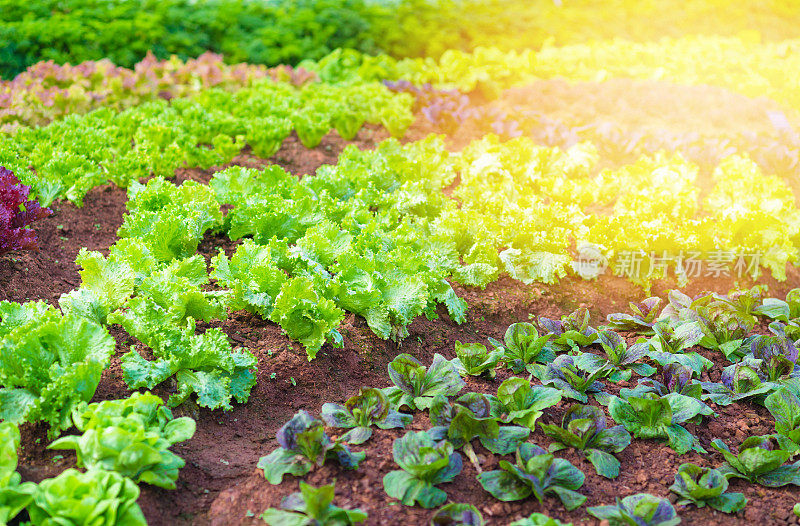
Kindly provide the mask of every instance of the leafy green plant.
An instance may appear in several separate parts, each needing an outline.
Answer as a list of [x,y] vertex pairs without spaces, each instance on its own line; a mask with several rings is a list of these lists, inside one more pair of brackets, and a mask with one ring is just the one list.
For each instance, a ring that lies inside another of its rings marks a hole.
[[93,470],[82,473],[74,469],[67,469],[56,477],[44,480],[39,484],[32,503],[27,507],[32,524],[97,524],[127,526],[146,526],[146,520],[140,508],[136,502],[140,492],[136,484],[129,479],[113,471]]
[[568,409],[563,418],[561,426],[554,425],[540,424],[543,432],[556,440],[548,449],[551,453],[569,447],[582,451],[594,467],[597,474],[607,478],[616,478],[619,474],[620,462],[612,455],[625,449],[631,443],[631,436],[621,424],[610,428],[606,427],[606,416],[599,407],[576,404]]
[[125,204],[128,211],[118,232],[119,238],[138,238],[149,246],[152,254],[158,261],[166,262],[190,257],[196,253],[198,246],[206,231],[222,225],[222,217],[219,205],[211,189],[194,181],[188,181],[178,187],[160,177],[152,178],[145,186],[133,180],[128,189],[129,201]]
[[331,340],[336,346],[341,346],[341,336],[336,329],[339,325],[344,316],[344,312],[336,306],[334,302],[324,297],[316,290],[312,281],[304,277],[296,277],[283,284],[276,298],[273,309],[270,315],[271,320],[279,324],[289,337],[298,341],[304,345],[309,361],[313,359],[326,340]]
[[603,391],[603,384],[597,380],[610,375],[614,370],[610,364],[604,364],[598,367],[593,358],[581,361],[581,356],[560,355],[553,362],[549,363],[539,378],[542,384],[552,386],[560,390],[565,397],[574,399],[586,404],[588,400],[588,394],[593,394],[598,401],[607,402],[609,395]]
[[73,411],[73,420],[77,429],[84,433],[80,436],[72,435],[62,437],[49,445],[49,449],[77,451],[77,466],[116,472],[136,482],[144,482],[168,489],[175,489],[179,471],[186,463],[167,448],[177,443],[190,439],[194,434],[196,426],[194,420],[188,417],[175,418],[160,398],[149,393],[134,393],[128,399],[106,401],[78,407]]
[[37,486],[31,482],[21,483],[21,476],[17,471],[18,458],[17,453],[21,440],[18,426],[9,422],[2,422],[0,426],[0,524],[5,524],[9,522],[32,501]]
[[686,323],[674,328],[670,322],[662,319],[656,322],[653,326],[654,336],[648,340],[651,350],[647,353],[648,357],[662,366],[676,363],[691,368],[695,375],[700,375],[703,371],[712,367],[713,363],[696,352],[687,352],[688,349],[698,344],[703,337],[703,333],[694,324]]
[[728,486],[728,481],[720,471],[710,468],[703,468],[691,463],[685,463],[680,465],[675,477],[675,483],[670,487],[671,491],[679,496],[678,504],[682,505],[693,504],[700,509],[706,505],[725,513],[736,513],[745,507],[747,500],[742,493],[726,493]]
[[494,370],[502,356],[502,351],[497,350],[489,352],[485,346],[478,343],[463,344],[459,341],[455,342],[455,353],[457,357],[453,360],[453,364],[462,375],[477,376],[484,376],[492,379],[496,374]]
[[703,338],[703,333],[699,326],[695,324],[681,322],[679,319],[672,322],[667,318],[662,317],[652,324],[653,336],[649,341],[654,350],[675,354],[681,354],[686,352],[686,350],[698,344]]
[[403,504],[411,506],[417,503],[424,508],[431,508],[441,505],[447,497],[445,492],[434,486],[438,484],[451,481],[462,471],[462,457],[455,452],[452,444],[445,440],[437,442],[425,432],[408,432],[402,437],[395,440],[393,444],[394,461],[403,469],[393,471],[385,475],[383,480],[384,489],[389,496],[400,500]]
[[576,491],[583,485],[585,478],[583,473],[566,460],[556,458],[535,444],[525,443],[519,446],[516,455],[516,465],[502,459],[499,464],[500,469],[479,474],[478,479],[484,488],[496,498],[503,501],[514,501],[524,499],[532,495],[541,503],[546,495],[553,495],[560,499],[567,510],[572,510],[585,503],[586,497]]
[[478,509],[474,506],[469,504],[455,503],[449,503],[436,511],[432,517],[430,524],[432,526],[483,526],[484,520]]
[[759,361],[757,371],[768,381],[775,381],[788,376],[797,376],[794,372],[796,362],[800,354],[797,348],[790,339],[775,336],[757,335],[750,341],[750,346],[752,357]]
[[736,478],[743,478],[752,483],[756,483],[770,487],[779,487],[789,484],[800,485],[800,461],[787,465],[783,464],[792,457],[792,453],[778,448],[774,437],[768,435],[750,437],[744,440],[740,446],[738,455],[734,455],[727,446],[719,439],[713,439],[712,446],[724,456],[726,462],[718,469],[727,479]]
[[785,301],[775,298],[764,298],[761,305],[753,310],[758,314],[766,316],[774,320],[788,322],[795,319],[800,318],[800,288],[796,288],[789,291],[785,297]]
[[114,312],[109,317],[109,323],[118,323],[132,336],[151,348],[156,360],[147,360],[132,346],[131,351],[122,357],[123,379],[133,389],[143,388],[152,389],[174,376],[177,390],[166,403],[173,407],[185,402],[192,394],[196,394],[198,405],[214,409],[232,410],[231,401],[246,402],[256,381],[254,371],[258,361],[249,351],[238,348],[233,350],[224,332],[217,328],[211,328],[200,334],[196,334],[194,318],[187,318],[185,327],[169,322],[164,308],[140,296],[129,301],[127,310]]
[[728,405],[735,402],[751,398],[761,400],[777,386],[774,382],[762,381],[762,375],[759,374],[760,362],[747,359],[741,362],[728,366],[723,370],[720,383],[708,382],[700,382],[701,387],[707,393],[701,396],[703,400],[709,400],[718,405]]
[[299,491],[284,498],[281,503],[282,510],[271,508],[264,511],[261,517],[269,526],[297,526],[311,524],[322,526],[343,526],[361,523],[367,519],[368,515],[359,509],[351,510],[340,508],[332,504],[334,497],[334,484],[327,485],[317,488],[301,481]]
[[659,396],[664,396],[670,393],[676,393],[693,398],[701,399],[702,393],[702,385],[698,382],[694,382],[692,378],[693,374],[693,370],[687,366],[682,365],[676,362],[673,362],[663,367],[661,377],[661,381],[649,378],[640,379],[636,387],[633,389],[622,388],[620,392],[620,396],[625,399],[632,397],[641,397],[647,393],[653,393]]
[[284,475],[288,473],[295,476],[301,476],[306,474],[316,467],[321,467],[328,458],[335,458],[345,469],[356,469],[361,461],[367,456],[364,452],[352,453],[345,444],[338,440],[333,442],[325,433],[323,423],[319,420],[313,418],[308,412],[301,410],[277,432],[276,437],[279,447],[268,455],[260,458],[257,467],[263,470],[265,478],[272,484],[280,484]]
[[647,494],[637,494],[624,497],[621,501],[618,497],[615,505],[610,505],[591,507],[587,510],[589,514],[601,520],[607,520],[611,526],[626,526],[630,525],[645,526],[673,526],[679,524],[681,520],[673,507],[667,499],[662,498]]
[[70,415],[73,408],[91,399],[99,383],[101,375],[115,349],[115,341],[102,326],[76,315],[61,316],[57,310],[40,302],[17,304],[0,301],[0,413],[0,420],[16,423],[44,421],[51,425],[47,435],[51,438],[70,426]]
[[698,400],[675,393],[671,393],[663,397],[659,397],[652,393],[648,393],[641,397],[631,397],[626,400],[616,397],[612,398],[609,408],[610,415],[617,422],[623,425],[634,437],[646,439],[657,438],[667,439],[669,446],[679,454],[683,454],[692,449],[704,452],[694,436],[679,424],[712,415],[713,411],[707,406]]
[[641,376],[650,376],[657,370],[648,364],[637,362],[648,354],[649,346],[646,342],[641,342],[628,346],[623,338],[613,331],[605,330],[598,333],[598,342],[604,351],[607,359],[590,353],[584,353],[577,358],[586,369],[593,370],[602,368],[607,362],[614,366],[614,371],[608,376],[612,382],[628,381],[631,377],[633,371]]
[[650,297],[638,303],[630,302],[629,307],[633,314],[617,313],[607,315],[608,328],[615,331],[637,332],[643,334],[653,334],[653,326],[656,320],[662,300],[657,297]]
[[730,310],[735,313],[744,317],[749,317],[755,321],[753,315],[758,312],[758,308],[762,303],[762,299],[767,290],[767,285],[756,285],[748,289],[731,290],[725,295],[714,293],[708,298],[710,301],[709,305],[718,308],[722,307]]
[[442,356],[436,353],[430,367],[425,367],[419,360],[408,354],[404,353],[399,355],[388,364],[389,375],[394,385],[383,390],[393,405],[399,408],[406,406],[412,409],[426,409],[430,407],[434,397],[438,394],[449,396],[455,395],[466,385],[453,364]]
[[303,112],[293,115],[292,122],[299,138],[305,148],[314,148],[319,145],[322,139],[331,129],[330,117],[326,113],[315,108],[311,108]]
[[684,309],[681,313],[682,323],[676,327],[675,331],[685,333],[698,331],[703,335],[697,343],[708,349],[721,351],[728,359],[738,353],[744,339],[755,323],[755,318],[750,315],[744,315],[728,309],[709,306],[699,306],[694,309]]
[[429,413],[431,422],[434,426],[427,433],[436,440],[446,439],[457,448],[461,448],[480,473],[480,464],[470,442],[477,438],[485,448],[494,453],[502,455],[514,452],[520,443],[528,437],[530,428],[518,426],[500,426],[497,420],[496,410],[489,396],[477,393],[466,393],[451,404],[444,395],[437,395],[431,405]]
[[501,405],[499,418],[506,423],[514,423],[534,430],[536,422],[546,408],[554,406],[561,401],[562,396],[561,391],[555,388],[540,386],[532,386],[529,380],[521,378],[513,377],[504,381],[498,388],[497,398]]
[[528,364],[539,363],[547,363],[555,359],[555,354],[548,343],[553,334],[545,334],[540,336],[534,324],[527,322],[521,322],[510,325],[507,329],[502,343],[492,338],[488,339],[496,349],[503,351],[503,361],[516,373],[522,372]]
[[776,438],[783,449],[794,451],[800,449],[800,399],[796,394],[783,387],[765,397],[764,404],[775,419],[775,430],[777,434]]
[[551,345],[559,351],[564,352],[571,350],[578,352],[581,347],[585,347],[597,341],[598,335],[597,330],[589,326],[590,319],[590,315],[587,309],[582,307],[570,314],[562,317],[560,321],[539,316],[538,321],[539,325],[546,333],[551,335]]
[[376,425],[381,429],[403,428],[411,422],[412,415],[401,413],[391,408],[389,400],[381,390],[372,388],[360,388],[357,394],[350,398],[343,404],[326,403],[322,406],[321,415],[322,419],[328,426],[351,429],[340,437],[341,441],[356,445],[361,444],[368,440],[372,435],[371,425]]
[[212,278],[216,279],[219,285],[230,288],[233,292],[234,296],[231,302],[232,310],[244,309],[260,315],[267,320],[272,313],[274,303],[286,279],[285,275],[272,259],[270,247],[255,244],[251,239],[245,239],[230,259],[225,254],[221,248],[220,253],[212,259],[214,270],[211,274]]

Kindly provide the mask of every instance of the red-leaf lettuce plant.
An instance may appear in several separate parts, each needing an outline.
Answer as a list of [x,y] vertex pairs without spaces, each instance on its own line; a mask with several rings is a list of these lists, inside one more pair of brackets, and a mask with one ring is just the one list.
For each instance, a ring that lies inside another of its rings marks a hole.
[[21,184],[14,173],[0,165],[0,255],[11,251],[22,250],[35,250],[39,248],[35,231],[27,227],[33,222],[51,215],[52,211],[48,208],[43,208],[36,202],[28,199],[30,187]]

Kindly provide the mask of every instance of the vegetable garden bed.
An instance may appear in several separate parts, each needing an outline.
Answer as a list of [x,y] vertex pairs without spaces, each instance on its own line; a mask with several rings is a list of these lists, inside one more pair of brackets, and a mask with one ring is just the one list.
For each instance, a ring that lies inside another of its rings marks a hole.
[[[509,325],[543,317],[557,319],[580,308],[589,309],[593,326],[604,324],[609,313],[628,312],[628,302],[646,298],[641,288],[624,279],[604,274],[592,282],[569,276],[552,285],[525,284],[505,276],[482,289],[454,284],[455,293],[466,301],[467,315],[462,325],[451,320],[443,304],[437,307],[438,320],[418,316],[408,327],[408,335],[399,342],[378,337],[363,318],[348,312],[338,330],[344,339],[341,349],[325,344],[310,364],[303,346],[288,337],[279,326],[243,309],[232,312],[226,320],[197,321],[198,334],[219,328],[234,345],[249,350],[257,360],[256,382],[246,404],[234,404],[232,411],[202,409],[191,399],[172,410],[176,417],[189,416],[198,421],[195,436],[170,448],[186,462],[173,491],[142,484],[139,502],[150,524],[257,524],[264,509],[278,507],[282,498],[298,490],[300,479],[316,487],[336,481],[336,506],[360,509],[369,515],[368,524],[426,524],[434,511],[405,505],[385,495],[383,477],[397,468],[392,456],[393,443],[408,431],[423,431],[432,427],[428,414],[417,409],[406,429],[373,429],[370,441],[349,448],[367,453],[357,470],[346,470],[331,461],[304,477],[285,476],[281,484],[269,484],[257,462],[277,447],[276,432],[301,409],[317,416],[324,402],[342,403],[363,387],[383,388],[391,385],[386,367],[401,353],[408,353],[428,367],[438,354],[453,360],[458,342],[487,344],[487,338],[502,340]],[[685,524],[797,524],[791,508],[800,498],[796,486],[769,488],[732,478],[728,491],[743,493],[749,502],[743,512],[728,516],[711,508],[680,505],[669,490],[680,465],[689,461],[703,467],[719,467],[724,459],[711,445],[714,438],[737,447],[745,437],[772,434],[776,420],[764,406],[748,401],[727,405],[707,404],[718,416],[684,426],[708,453],[691,451],[681,456],[661,440],[636,440],[616,455],[621,465],[618,479],[601,478],[583,453],[568,448],[556,454],[582,471],[587,478],[578,491],[586,497],[585,505],[569,513],[558,499],[549,496],[540,504],[532,497],[512,502],[499,501],[481,487],[475,465],[464,456],[462,471],[454,480],[440,485],[450,502],[469,503],[481,511],[487,524],[507,524],[537,512],[568,522],[598,522],[586,515],[586,507],[613,504],[616,497],[644,492],[671,499]],[[56,201],[53,216],[34,224],[42,250],[36,253],[20,253],[5,257],[0,272],[0,299],[18,302],[40,300],[55,304],[61,295],[79,287],[81,280],[75,260],[81,247],[108,255],[126,211],[127,193],[117,187],[105,185],[89,190],[80,209],[65,201]],[[230,166],[259,167],[277,163],[295,176],[310,174],[323,164],[334,164],[348,142],[331,132],[313,149],[305,148],[294,133],[271,159],[261,159],[247,149],[223,167],[177,169],[173,184],[194,181],[207,185],[215,174]],[[40,423],[23,425],[19,469],[24,479],[38,482],[76,465],[73,451],[48,450],[47,427]],[[117,346],[92,401],[122,399],[131,393],[123,377],[121,356],[133,346],[148,357],[146,347],[115,324],[110,330]],[[547,96],[549,105],[540,112],[553,117],[560,113],[559,96],[566,107],[592,88],[589,84],[562,93],[546,83],[512,93],[534,107],[538,98]],[[722,294],[736,287],[749,288],[755,280],[724,278],[696,278],[681,290],[692,297],[708,289]],[[529,376],[500,368],[493,379],[468,376],[458,395],[471,392],[495,396],[503,382],[514,376]],[[230,259],[243,242],[207,232],[197,250],[209,267],[221,248]],[[756,283],[769,285],[769,296],[781,298],[800,285],[800,270],[788,264],[785,282],[763,275]],[[719,382],[726,363],[721,352],[694,346],[701,356],[715,363],[699,375],[700,381]],[[389,134],[379,126],[368,126],[351,142],[362,149],[372,149]],[[574,401],[563,398],[538,418],[541,424],[558,425]],[[474,451],[483,473],[498,469],[501,457],[475,441]],[[439,129],[420,115],[403,142],[419,139]],[[455,151],[485,130],[463,128],[447,144]],[[729,123],[740,121],[735,115],[710,127],[710,137],[743,132]],[[640,376],[634,373],[632,379],[604,383],[607,393],[618,396],[622,388],[634,388]],[[653,281],[652,294],[664,297],[677,286],[673,278]],[[732,99],[745,101],[735,109],[745,115],[756,114],[760,103],[727,93]],[[554,441],[537,424],[528,441],[546,447]],[[176,389],[172,379],[151,390],[166,400]],[[625,111],[637,114],[637,102],[628,100],[629,107],[613,117],[625,123]],[[750,333],[768,335],[767,320],[762,317]],[[582,350],[603,356],[603,349],[595,342]],[[620,80],[614,89],[628,93],[632,85]],[[631,345],[637,337],[633,331],[619,331]],[[341,437],[345,430],[326,427],[331,438]],[[678,135],[682,129],[678,118],[668,126]],[[649,89],[670,91],[671,84],[649,85]],[[692,112],[699,123],[704,117],[697,106]],[[634,115],[630,118],[652,121],[651,116]],[[760,130],[768,134],[767,122],[759,122]],[[209,290],[222,288],[212,281]],[[601,407],[593,397],[590,404]]]

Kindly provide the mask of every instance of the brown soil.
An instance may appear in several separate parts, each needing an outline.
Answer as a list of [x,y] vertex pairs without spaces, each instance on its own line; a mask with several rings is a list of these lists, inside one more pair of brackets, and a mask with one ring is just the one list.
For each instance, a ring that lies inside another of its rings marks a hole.
[[[559,316],[579,306],[589,307],[596,323],[612,312],[625,311],[628,301],[643,299],[642,290],[622,279],[606,276],[594,283],[567,278],[555,286],[525,286],[506,277],[482,290],[459,287],[457,291],[470,305],[467,323],[458,327],[442,311],[440,320],[417,319],[409,328],[410,336],[400,344],[375,338],[362,319],[349,314],[341,328],[345,343],[341,350],[325,346],[314,362],[308,363],[300,345],[289,340],[276,325],[246,313],[233,313],[229,319],[209,324],[222,329],[236,345],[246,347],[258,357],[258,383],[251,392],[250,401],[228,412],[201,410],[186,403],[174,411],[177,416],[192,415],[198,422],[195,438],[172,449],[186,461],[174,492],[143,485],[140,503],[151,525],[198,524],[256,524],[263,509],[278,505],[282,497],[298,489],[298,480],[288,475],[280,486],[271,486],[255,467],[259,458],[276,448],[275,433],[298,409],[317,414],[323,402],[341,402],[364,386],[388,386],[386,366],[399,352],[409,352],[427,364],[436,352],[452,359],[455,340],[486,342],[487,337],[501,338],[508,324],[528,320],[531,315]],[[74,259],[80,247],[103,251],[114,242],[124,209],[125,191],[103,186],[90,192],[81,210],[64,203],[57,205],[54,216],[35,225],[43,249],[37,253],[17,254],[0,259],[0,299],[20,301],[39,299],[54,302],[60,294],[80,285]],[[394,468],[390,444],[403,432],[375,430],[372,440],[355,450],[367,451],[367,459],[357,471],[347,472],[330,463],[303,479],[318,486],[337,479],[337,506],[362,508],[370,514],[369,524],[427,524],[432,511],[402,506],[384,495],[381,478]],[[587,506],[613,503],[614,497],[645,491],[666,497],[678,466],[685,461],[716,466],[722,462],[719,454],[678,456],[659,441],[636,441],[618,456],[622,464],[621,476],[615,482],[600,478],[580,455],[567,449],[558,455],[571,461],[587,475],[582,492],[588,497]],[[790,508],[800,499],[800,491],[796,489],[769,489],[735,480],[730,490],[744,492],[750,501],[745,511],[733,517],[694,507],[677,508],[685,524],[797,524]],[[538,510],[567,521],[583,521],[585,506],[570,514],[555,500],[502,503],[486,494],[475,479],[475,468],[465,461],[464,470],[453,483],[441,485],[452,501],[476,504],[490,524],[502,525]],[[714,437],[736,446],[745,436],[770,432],[774,423],[763,407],[748,403],[716,409],[720,416],[700,426],[687,426],[707,446]],[[39,481],[74,465],[74,455],[47,451],[43,426],[24,426],[20,470],[25,480]],[[311,152],[291,137],[272,160],[299,175],[313,172],[320,164],[334,162],[345,142],[331,134]],[[94,400],[120,398],[130,394],[121,377],[118,358],[131,344],[124,332],[111,328],[119,351],[103,378]],[[731,280],[698,280],[688,287],[689,294],[709,289],[725,293],[735,285]],[[779,297],[800,284],[800,271],[791,267],[787,283],[770,282],[770,293]],[[509,374],[501,371],[495,381],[469,380],[468,390],[491,393]],[[219,167],[208,170],[178,170],[176,181],[192,179],[206,182]],[[199,249],[205,256],[233,244],[222,238],[208,236]],[[371,128],[361,132],[355,144],[368,148],[386,135]],[[569,404],[564,401],[543,416],[544,423],[558,423]],[[476,449],[484,470],[495,469],[498,459],[478,445]],[[245,152],[232,163],[255,167],[265,163]],[[543,447],[551,441],[537,430],[530,439]],[[428,426],[424,414],[416,414],[412,430]],[[654,286],[653,292],[661,294],[673,284],[665,281]],[[424,132],[424,126],[416,126],[411,137]],[[709,376],[719,376],[719,364]],[[156,392],[167,396],[167,386]]]

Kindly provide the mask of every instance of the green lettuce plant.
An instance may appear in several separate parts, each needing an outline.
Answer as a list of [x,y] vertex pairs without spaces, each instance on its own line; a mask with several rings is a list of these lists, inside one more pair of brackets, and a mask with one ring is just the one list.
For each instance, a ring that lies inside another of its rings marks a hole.
[[530,381],[523,378],[513,377],[506,380],[498,387],[497,397],[500,412],[499,417],[503,423],[513,423],[534,430],[536,422],[546,408],[552,407],[561,401],[562,395],[560,390],[552,387],[540,386],[532,386]]
[[548,449],[551,453],[569,447],[583,452],[594,467],[597,474],[610,479],[616,478],[619,474],[620,462],[612,455],[625,449],[631,443],[631,436],[622,425],[607,428],[605,415],[599,407],[576,404],[568,409],[563,418],[561,426],[542,424],[540,426],[545,434],[555,439]]
[[601,356],[589,353],[584,353],[576,358],[586,370],[595,370],[601,368],[607,363],[612,365],[614,369],[608,379],[615,383],[629,380],[634,371],[641,376],[650,376],[657,370],[648,364],[638,362],[646,356],[650,346],[645,342],[641,342],[628,346],[623,338],[613,331],[606,330],[598,333],[598,342],[605,354],[605,358]]
[[647,393],[653,393],[659,396],[664,396],[670,393],[676,393],[700,400],[702,396],[702,385],[698,382],[692,381],[693,373],[692,369],[676,362],[673,362],[663,367],[661,377],[661,381],[649,378],[640,379],[637,385],[634,389],[622,388],[619,395],[624,399],[631,397],[641,397]]
[[654,336],[648,340],[650,347],[647,356],[660,365],[664,366],[675,363],[691,368],[695,376],[699,376],[703,371],[711,368],[713,363],[696,352],[686,352],[692,347],[698,344],[703,339],[703,333],[695,324],[687,323],[674,327],[669,321],[662,319],[653,324]]
[[613,365],[604,364],[598,367],[593,358],[582,360],[580,356],[560,355],[553,362],[549,363],[539,377],[542,384],[554,387],[560,390],[565,398],[571,398],[583,403],[588,401],[588,394],[593,394],[598,401],[602,403],[608,401],[609,395],[603,391],[604,385],[598,380],[608,376],[614,371]]
[[120,474],[112,471],[92,470],[82,473],[74,469],[67,469],[56,477],[42,481],[38,486],[28,510],[32,524],[50,525],[65,524],[85,525],[146,526],[146,520],[137,502],[140,491],[134,482]]
[[280,509],[271,508],[264,511],[261,517],[269,526],[299,526],[312,524],[319,526],[347,526],[361,523],[368,519],[368,514],[358,509],[351,510],[340,508],[332,504],[334,497],[334,484],[327,485],[316,488],[302,481],[300,481],[300,491],[283,498]]
[[560,352],[566,352],[572,350],[579,353],[581,347],[585,347],[597,341],[598,333],[596,329],[590,327],[590,315],[587,309],[582,307],[570,314],[562,317],[561,320],[554,320],[540,316],[538,319],[539,326],[551,336],[550,342],[554,349]]
[[332,441],[325,433],[323,423],[313,417],[302,409],[277,431],[276,437],[279,447],[268,455],[260,458],[256,467],[263,470],[265,478],[272,484],[280,484],[286,473],[296,476],[303,476],[316,467],[321,467],[328,458],[335,458],[345,469],[356,469],[361,461],[367,456],[364,452],[351,452],[341,440]]
[[638,303],[630,302],[629,305],[630,309],[633,314],[617,313],[607,315],[608,328],[615,331],[636,332],[643,334],[653,334],[653,326],[656,320],[662,300],[657,297],[650,297]]
[[694,309],[685,309],[681,311],[682,323],[675,328],[676,332],[693,332],[698,331],[703,335],[697,344],[711,350],[720,350],[728,359],[741,355],[740,349],[745,338],[754,325],[755,319],[752,315],[744,315],[728,309],[705,306],[699,306]]
[[681,520],[673,507],[667,499],[647,494],[635,494],[616,500],[616,505],[610,505],[591,507],[587,510],[589,514],[601,520],[607,520],[611,526],[673,526],[679,524]]
[[51,425],[47,435],[52,438],[71,425],[70,416],[73,408],[90,400],[95,393],[102,373],[115,349],[115,341],[102,326],[74,314],[63,316],[55,309],[40,302],[18,304],[2,301],[0,305],[0,420],[18,424],[29,422],[44,421]]
[[503,501],[512,501],[521,500],[533,495],[540,504],[546,495],[553,495],[560,499],[567,510],[572,510],[585,503],[586,497],[576,491],[584,484],[585,476],[582,472],[566,460],[557,458],[538,446],[527,442],[519,446],[516,455],[516,465],[502,459],[499,464],[500,469],[479,474],[478,479],[484,488],[496,498]]
[[198,405],[212,409],[232,409],[231,401],[246,402],[256,381],[255,371],[257,364],[255,356],[243,348],[232,349],[225,332],[217,328],[208,329],[201,334],[196,334],[196,321],[192,318],[187,318],[185,327],[165,320],[166,312],[158,305],[142,297],[136,297],[129,302],[125,311],[120,310],[109,315],[109,323],[119,323],[127,332],[152,349],[155,360],[147,360],[132,346],[131,351],[122,356],[123,379],[133,389],[145,388],[152,389],[174,376],[177,390],[167,401],[168,405],[174,407],[181,404],[195,393]]
[[488,351],[485,345],[477,343],[463,344],[459,341],[455,342],[455,351],[456,357],[452,362],[461,375],[482,376],[489,378],[494,378],[495,374],[495,369],[503,354],[501,350]]
[[498,350],[503,350],[503,360],[513,372],[520,373],[530,364],[540,364],[547,363],[555,359],[555,353],[548,343],[553,335],[548,333],[540,336],[534,324],[527,322],[521,322],[510,325],[507,329],[502,343],[490,337],[489,342]]
[[73,412],[75,427],[84,434],[64,436],[49,445],[49,449],[77,451],[77,466],[116,472],[136,482],[143,482],[168,489],[175,489],[180,468],[185,465],[185,461],[167,449],[176,443],[191,439],[196,429],[195,421],[188,417],[175,418],[160,398],[149,393],[134,393],[127,399],[106,401],[78,407]]
[[800,449],[800,399],[795,393],[783,387],[766,397],[764,404],[775,419],[775,424],[776,438],[783,449],[794,451]]
[[738,455],[734,455],[727,446],[719,439],[712,440],[712,446],[724,456],[726,462],[718,469],[727,479],[740,478],[769,487],[779,487],[790,484],[795,485],[800,485],[800,461],[790,464],[784,465],[792,456],[791,452],[778,448],[774,437],[768,435],[750,437],[744,440],[740,446]]
[[754,309],[755,313],[768,317],[771,319],[787,323],[800,317],[800,288],[796,288],[789,291],[784,300],[773,298],[764,298],[761,305]]
[[401,468],[385,475],[383,479],[384,489],[389,496],[400,500],[403,504],[411,506],[416,503],[425,508],[439,507],[446,499],[448,495],[435,485],[451,481],[462,471],[462,457],[455,452],[452,444],[445,440],[437,442],[426,432],[409,432],[393,442],[393,452],[394,460]]
[[270,314],[270,319],[281,326],[289,337],[300,342],[305,347],[309,362],[313,359],[326,341],[331,341],[336,346],[341,346],[342,340],[337,328],[344,317],[344,313],[333,301],[326,298],[319,293],[310,279],[301,276],[293,278],[284,283],[275,299],[273,309]]
[[408,354],[402,353],[388,364],[389,375],[394,385],[383,390],[394,406],[400,408],[406,406],[412,409],[427,409],[437,394],[452,396],[456,394],[466,385],[453,364],[439,354],[435,354],[430,367],[425,367],[419,360]]
[[631,397],[626,400],[616,397],[612,398],[609,408],[610,415],[617,422],[623,425],[634,437],[643,439],[662,438],[667,440],[669,446],[679,454],[683,454],[692,449],[704,452],[694,436],[679,424],[689,421],[695,421],[704,416],[709,416],[714,413],[710,408],[698,400],[675,393],[671,393],[663,397],[659,397],[652,393],[648,393],[641,397]]
[[360,388],[357,394],[350,398],[343,404],[326,403],[322,406],[321,415],[322,420],[329,426],[334,427],[351,429],[340,437],[341,441],[356,445],[366,442],[372,435],[371,425],[375,425],[381,429],[403,428],[412,421],[412,415],[401,413],[391,408],[389,400],[381,390],[372,388]]
[[0,524],[5,524],[9,522],[32,501],[37,486],[31,482],[21,483],[21,475],[16,471],[18,462],[17,450],[20,445],[20,434],[17,426],[9,422],[2,422],[0,426]]
[[693,504],[700,509],[706,505],[725,513],[736,513],[745,507],[747,500],[742,493],[727,493],[728,480],[720,471],[710,468],[703,468],[691,463],[685,463],[680,465],[675,477],[675,482],[669,489],[679,496],[678,504],[683,505]]
[[485,448],[496,454],[503,455],[513,453],[520,443],[528,437],[530,428],[518,426],[500,426],[493,401],[489,396],[477,393],[467,393],[451,403],[442,395],[437,395],[431,405],[429,413],[433,427],[427,433],[436,440],[446,439],[457,448],[461,448],[480,473],[481,468],[471,443],[476,437]]
[[763,401],[767,394],[774,390],[777,386],[774,382],[764,381],[759,373],[760,363],[756,360],[746,359],[741,362],[728,366],[723,370],[720,383],[708,382],[700,382],[701,387],[706,393],[701,396],[703,400],[709,400],[718,405],[726,405],[751,398],[757,401]]

